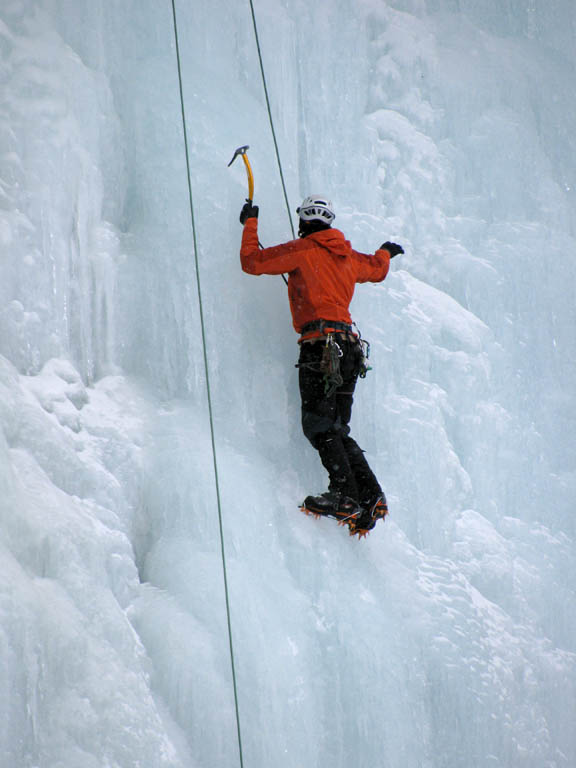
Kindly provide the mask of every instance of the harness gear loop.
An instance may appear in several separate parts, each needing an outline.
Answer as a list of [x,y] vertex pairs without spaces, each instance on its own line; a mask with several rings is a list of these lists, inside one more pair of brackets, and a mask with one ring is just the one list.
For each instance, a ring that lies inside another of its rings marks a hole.
[[330,397],[343,383],[343,378],[340,371],[340,359],[343,355],[343,351],[331,332],[326,337],[326,341],[324,346],[320,369],[324,376],[326,397]]
[[352,326],[356,329],[358,362],[357,364],[358,376],[363,379],[365,378],[367,374],[373,368],[368,363],[370,356],[370,343],[361,337],[361,332],[355,322]]

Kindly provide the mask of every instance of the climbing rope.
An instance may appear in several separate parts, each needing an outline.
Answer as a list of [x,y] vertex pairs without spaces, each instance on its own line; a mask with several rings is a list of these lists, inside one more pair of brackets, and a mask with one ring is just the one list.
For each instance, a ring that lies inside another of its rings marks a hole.
[[187,174],[188,192],[192,231],[196,277],[203,351],[203,356],[207,387],[207,394],[215,486],[216,490],[218,516],[226,609],[228,635],[235,710],[240,766],[243,768],[243,755],[236,674],[229,593],[224,538],[221,500],[213,412],[207,349],[207,344],[201,285],[191,176],[190,157],[184,100],[181,61],[175,0],[172,0],[172,7],[179,89]]
[[[244,767],[238,692],[230,604],[220,488],[212,399],[207,349],[207,338],[204,314],[198,254],[198,244],[195,220],[191,172],[190,156],[183,88],[183,82],[176,7],[175,0],[171,0],[178,76],[179,92],[186,164],[188,193],[192,234],[203,353],[203,357],[207,388],[207,395],[213,465],[217,504],[226,611],[229,646],[240,766]],[[271,109],[253,1],[249,0],[256,44],[262,80],[270,125],[291,232],[294,240],[296,236],[292,219],[278,143]]]
[[280,155],[272,114],[265,73],[258,32],[253,0],[249,0],[258,55],[262,79],[269,119],[275,150],[281,181],[288,216],[293,239],[297,238],[293,225],[283,171]]

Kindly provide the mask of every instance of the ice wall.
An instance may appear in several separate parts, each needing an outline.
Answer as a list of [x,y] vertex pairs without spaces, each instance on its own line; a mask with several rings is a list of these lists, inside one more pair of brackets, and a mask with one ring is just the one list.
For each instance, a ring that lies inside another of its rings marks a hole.
[[337,1],[315,3],[254,0],[274,121],[291,208],[310,190],[330,193],[337,208],[337,223],[360,250],[371,250],[390,237],[407,246],[384,285],[359,288],[353,315],[371,343],[374,369],[359,387],[353,426],[388,494],[392,515],[362,544],[329,522],[308,520],[296,508],[304,495],[325,486],[320,464],[300,433],[294,342],[283,281],[242,275],[237,256],[245,178],[241,164],[226,168],[235,147],[249,142],[264,244],[291,237],[262,87],[249,3],[177,3],[197,251],[193,245],[171,4],[145,1],[7,0],[0,9],[0,430],[0,768],[113,768],[239,764],[197,279],[200,284],[206,336],[244,766],[318,766],[563,768],[576,763],[576,578],[574,552],[575,276],[574,41],[576,14],[571,2]]

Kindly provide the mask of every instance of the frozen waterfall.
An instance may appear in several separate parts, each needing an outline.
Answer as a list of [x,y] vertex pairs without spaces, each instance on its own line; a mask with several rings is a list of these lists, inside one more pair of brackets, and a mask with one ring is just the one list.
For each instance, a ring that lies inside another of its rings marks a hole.
[[[359,250],[371,252],[388,238],[405,245],[384,284],[359,286],[351,309],[372,350],[372,370],[358,388],[352,428],[386,490],[392,514],[364,541],[358,543],[332,521],[307,518],[297,509],[305,494],[324,490],[324,471],[300,430],[295,343],[283,280],[242,274],[238,256],[246,178],[240,161],[226,168],[235,148],[249,143],[264,245],[287,241],[291,233],[266,104],[249,0],[175,0],[196,240],[194,249],[172,3],[162,0],[2,0],[0,15],[0,768],[233,768],[256,768],[573,768],[576,764],[576,246],[576,6],[572,0],[252,0],[291,215],[304,195],[322,190],[334,200],[338,226]],[[218,508],[220,498],[237,697],[235,707]],[[212,402],[217,488],[208,407],[208,385]],[[200,313],[206,329],[207,377]]]

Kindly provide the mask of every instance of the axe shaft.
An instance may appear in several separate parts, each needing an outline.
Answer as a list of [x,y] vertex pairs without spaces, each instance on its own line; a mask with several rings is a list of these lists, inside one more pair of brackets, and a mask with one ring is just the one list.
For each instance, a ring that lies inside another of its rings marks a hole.
[[248,180],[248,201],[252,203],[254,191],[254,180],[252,170],[247,155],[248,145],[237,148],[232,159],[228,165],[230,167],[238,155],[242,156],[246,169]]
[[245,166],[247,174],[248,180],[248,198],[250,202],[253,200],[254,190],[254,180],[252,170],[246,153],[243,153],[242,156]]

